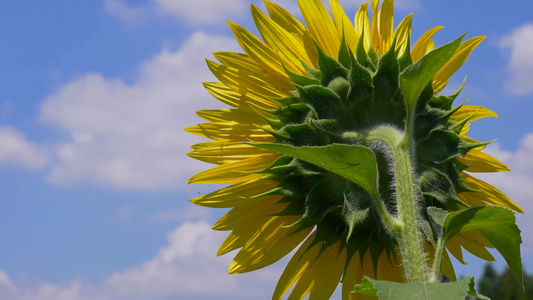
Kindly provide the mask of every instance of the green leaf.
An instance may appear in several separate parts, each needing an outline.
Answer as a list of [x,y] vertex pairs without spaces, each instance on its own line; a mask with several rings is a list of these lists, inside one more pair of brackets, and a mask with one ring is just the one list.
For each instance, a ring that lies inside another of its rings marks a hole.
[[435,207],[428,207],[427,210],[428,215],[429,215],[432,227],[434,228],[438,235],[438,237],[441,237],[443,232],[443,228],[446,218],[447,217],[449,213],[446,211],[442,209]]
[[354,292],[371,296],[378,296],[380,300],[464,300],[467,296],[476,297],[483,300],[490,300],[490,299],[477,293],[474,288],[474,277],[468,277],[460,281],[447,283],[401,283],[376,280],[364,277],[361,284],[355,286]]
[[251,143],[251,145],[278,153],[291,156],[301,160],[306,161],[329,171],[337,174],[355,183],[361,187],[371,195],[378,198],[377,185],[378,173],[374,153],[369,149],[363,146],[340,144],[334,144],[326,146],[317,147],[309,146],[296,147],[291,145],[270,143]]
[[432,79],[435,74],[450,60],[460,45],[464,35],[463,35],[450,43],[442,46],[428,53],[415,63],[405,69],[400,75],[400,84],[406,103],[409,112],[412,112],[416,104],[417,98]]
[[449,214],[444,224],[443,233],[444,240],[447,241],[453,237],[464,232],[478,229],[483,235],[500,253],[506,261],[521,285],[523,284],[522,266],[520,254],[520,246],[521,242],[520,231],[515,223],[516,221],[514,214],[511,210],[497,206],[483,206],[479,207],[473,207],[455,212]]

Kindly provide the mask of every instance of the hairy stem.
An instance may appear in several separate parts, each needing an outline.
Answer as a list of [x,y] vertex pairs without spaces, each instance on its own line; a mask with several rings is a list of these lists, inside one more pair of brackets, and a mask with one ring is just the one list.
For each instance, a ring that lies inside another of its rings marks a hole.
[[393,128],[387,127],[380,127],[370,131],[367,136],[367,140],[383,143],[388,149],[390,153],[394,175],[394,186],[396,191],[398,232],[396,236],[402,257],[406,273],[406,277],[409,282],[427,282],[430,278],[429,272],[422,244],[422,235],[419,230],[418,223],[419,214],[418,207],[418,194],[415,188],[415,181],[412,163],[411,152],[411,143],[409,139],[405,140],[402,133]]

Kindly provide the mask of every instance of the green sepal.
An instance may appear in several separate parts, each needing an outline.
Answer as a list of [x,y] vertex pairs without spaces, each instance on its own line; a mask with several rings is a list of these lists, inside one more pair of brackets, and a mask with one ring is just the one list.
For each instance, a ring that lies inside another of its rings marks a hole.
[[468,277],[462,280],[456,282],[442,283],[432,283],[428,282],[420,283],[401,283],[386,281],[372,279],[365,276],[360,284],[356,285],[353,292],[370,296],[377,296],[381,300],[463,300],[467,297],[475,297],[482,300],[490,300],[490,299],[477,293],[474,287],[474,277]]
[[[411,36],[409,33],[407,36],[406,47],[406,49],[403,54],[398,60],[398,61],[400,68],[401,72],[402,71],[413,63],[411,56],[411,53],[410,48],[411,50],[410,43]],[[397,49],[396,53],[399,53],[399,49]],[[396,37],[395,40],[396,42]]]
[[431,99],[429,103],[431,106],[439,108],[445,110],[450,110],[452,107],[454,101],[460,93],[462,90],[465,84],[466,80],[466,75],[465,77],[460,88],[453,94],[448,96],[442,95],[436,96]]
[[352,61],[355,60],[354,56],[351,50],[347,44],[346,45],[346,40],[344,34],[342,34],[341,42],[340,45],[338,53],[338,60],[341,64],[341,65],[347,69],[351,69]]
[[[395,104],[395,100],[399,100],[398,97],[400,94],[398,90],[399,88],[399,84],[398,79],[400,71],[400,67],[394,50],[395,44],[393,43],[391,47],[384,55],[380,57],[376,73],[373,77],[372,81],[374,88],[374,93],[373,98],[375,102],[373,107],[380,112],[385,112],[389,109],[394,110],[395,108],[391,107],[391,104]],[[398,109],[403,110],[404,104],[399,102]],[[396,120],[391,120],[395,123],[396,123]]]
[[349,70],[342,66],[337,60],[330,56],[325,53],[316,42],[314,42],[318,53],[318,64],[319,68],[322,73],[322,77],[321,77],[320,81],[323,86],[327,86],[329,82],[333,80],[334,78],[339,77],[347,78]]
[[[333,174],[320,180],[309,192],[305,201],[305,211],[301,219],[288,227],[298,226],[304,228],[315,225],[321,222],[327,214],[333,211],[341,209],[344,201],[343,196],[344,190],[346,187],[345,180],[336,175]],[[326,198],[329,201],[325,201]]]
[[316,85],[301,87],[297,86],[302,101],[310,105],[316,113],[318,118],[332,118],[336,116],[337,112],[342,106],[340,97],[336,93],[329,89],[322,86]]
[[293,104],[299,103],[300,102],[300,98],[298,97],[268,97],[268,99],[280,105],[281,106],[287,106]]
[[456,196],[456,192],[455,187],[451,180],[443,173],[435,169],[432,169],[421,174],[418,180],[419,187],[423,195],[431,197],[435,199],[442,204],[447,208],[455,209],[459,209],[457,203],[468,207],[468,205],[462,201]]
[[289,78],[291,82],[295,85],[303,86],[320,84],[320,81],[316,79],[306,76],[294,73],[287,68],[286,67],[281,58],[278,60],[280,61],[285,72]]
[[[343,215],[344,220],[345,222],[348,226],[348,230],[346,238],[346,241],[349,242],[350,238],[351,237],[353,232],[356,225],[362,222],[368,217],[370,208],[367,208],[362,210],[356,209],[348,209],[344,210]],[[345,204],[345,208],[347,207]]]
[[364,36],[365,32],[363,31],[359,39],[356,49],[356,57],[359,64],[366,68],[369,68],[373,73],[376,69],[375,67],[372,63],[364,47]]
[[313,79],[320,81],[320,80],[322,76],[322,72],[320,70],[313,67],[308,64],[303,60],[300,59],[300,61],[303,67],[306,72],[307,76]]
[[464,36],[464,34],[452,42],[435,49],[424,56],[419,60],[404,70],[400,75],[400,84],[404,98],[405,99],[408,112],[412,112],[416,104],[418,97],[437,72],[449,61],[459,47]]
[[437,234],[437,235],[440,239],[443,235],[443,228],[446,218],[449,214],[449,212],[439,208],[435,207],[428,207],[426,210],[430,220],[432,228],[434,229]]
[[292,104],[276,109],[269,109],[265,111],[278,119],[285,124],[292,123],[303,123],[305,119],[309,116],[309,112],[312,111],[310,107],[304,103],[296,103]]
[[378,175],[375,157],[373,151],[363,146],[354,145],[336,144],[318,147],[308,146],[296,147],[291,145],[268,143],[250,143],[251,145],[278,153],[291,156],[313,164],[324,169],[339,175],[355,183],[361,187],[371,195],[379,200],[377,183]]
[[520,252],[520,245],[522,241],[520,235],[520,231],[516,224],[514,212],[506,208],[498,206],[477,206],[454,212],[449,213],[443,225],[443,240],[448,241],[456,235],[473,230],[479,230],[483,235],[500,253],[504,258],[520,284],[523,286],[523,281],[522,266]]
[[284,196],[279,202],[280,203],[288,203],[290,204],[281,211],[277,213],[273,214],[273,216],[294,216],[303,215],[305,212],[305,200],[302,198],[288,196]]
[[348,94],[348,99],[352,102],[359,102],[365,99],[370,99],[373,91],[372,86],[372,76],[369,71],[353,59],[349,74],[350,90]]

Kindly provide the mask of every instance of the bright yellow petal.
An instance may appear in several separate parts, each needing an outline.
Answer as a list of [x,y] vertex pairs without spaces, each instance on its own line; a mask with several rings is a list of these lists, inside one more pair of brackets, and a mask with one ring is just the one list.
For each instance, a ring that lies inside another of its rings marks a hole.
[[[380,17],[379,8],[379,0],[372,0],[372,17],[370,27],[370,36],[372,44],[375,50],[379,49],[381,45],[381,38],[379,32]],[[377,52],[381,54],[383,53]]]
[[510,171],[510,169],[498,160],[495,158],[483,152],[472,149],[462,158],[457,158],[458,161],[466,164],[471,165],[464,171],[473,172],[501,172]]
[[229,27],[233,32],[237,40],[246,54],[272,76],[276,77],[279,81],[285,81],[290,84],[288,77],[279,61],[279,57],[276,52],[261,42],[261,40],[240,26],[232,22],[228,22]]
[[273,140],[273,137],[262,129],[252,124],[240,124],[224,122],[213,122],[209,123],[198,124],[184,129],[185,132],[212,139],[228,141],[243,142],[269,142]]
[[278,53],[282,59],[286,67],[294,73],[305,74],[303,67],[299,60],[302,59],[309,64],[311,63],[308,57],[302,40],[297,38],[292,34],[289,33],[259,10],[259,9],[252,4],[252,16],[256,26],[260,33],[266,45],[267,45]]
[[446,245],[446,247],[451,254],[460,262],[464,265],[466,265],[466,262],[464,262],[463,257],[462,250],[459,241],[460,240],[455,237],[451,239],[450,239]]
[[445,251],[444,250],[442,261],[442,272],[449,280],[453,281],[457,281],[456,275],[454,270],[453,265],[451,261],[447,252]]
[[204,82],[204,86],[209,93],[214,97],[220,101],[230,106],[237,108],[242,111],[248,111],[252,112],[255,110],[248,104],[253,101],[245,95],[240,94],[236,92],[230,88],[219,82]]
[[359,37],[364,34],[364,47],[367,52],[370,49],[371,43],[371,38],[370,27],[369,22],[370,22],[367,9],[368,3],[363,3],[365,4],[361,5],[356,13],[354,22],[356,31]]
[[468,121],[471,122],[482,118],[489,117],[499,117],[496,113],[491,110],[481,106],[463,105],[456,111],[452,114],[451,118],[458,120],[463,120],[469,117]]
[[412,19],[413,14],[409,14],[409,15],[405,17],[396,29],[394,33],[396,41],[396,49],[398,52],[398,57],[400,57],[406,52],[404,51],[409,51],[408,47],[410,40],[411,33]]
[[258,99],[257,101],[262,105],[266,107],[276,108],[279,105],[265,97],[286,97],[292,95],[288,92],[283,91],[271,86],[254,74],[247,71],[235,69],[209,60],[206,61],[209,68],[218,79],[227,86],[240,93],[247,95],[252,99]]
[[278,80],[278,78],[273,76],[267,72],[258,64],[251,58],[246,54],[237,53],[229,52],[216,52],[212,55],[224,65],[244,72],[253,74],[270,85],[277,88],[282,89],[293,89],[294,87],[290,82],[285,79],[283,80]]
[[249,111],[245,111],[232,109],[210,109],[208,110],[198,110],[196,113],[198,116],[208,121],[217,122],[232,122],[244,124],[250,124],[267,125],[266,121],[259,115],[257,113],[253,113]]
[[270,215],[278,213],[287,207],[288,203],[278,203],[282,197],[278,195],[271,196],[267,196],[249,199],[245,204],[235,207],[222,216],[211,228],[215,230],[222,231],[233,230],[243,225],[248,226],[248,221],[258,218],[267,216],[267,219],[271,219]]
[[273,21],[275,22],[285,30],[293,35],[297,39],[301,40],[301,44],[303,44],[308,58],[309,59],[308,63],[313,66],[317,68],[317,51],[309,35],[307,30],[303,24],[297,19],[285,10],[278,5],[267,0],[264,1],[264,2],[268,12]]
[[337,57],[340,42],[338,38],[334,23],[326,9],[320,0],[298,0],[299,6],[311,35],[326,54],[336,59]]
[[280,155],[269,154],[271,155],[262,155],[252,158],[236,162],[215,167],[199,173],[193,176],[189,179],[188,184],[193,183],[200,183],[223,184],[242,182],[259,179],[265,175],[259,174],[250,174],[249,172],[255,171],[263,169],[272,163]]
[[433,79],[433,83],[434,93],[437,93],[443,89],[446,85],[450,77],[461,67],[468,57],[473,50],[485,39],[485,36],[479,36],[470,39],[462,43],[450,60],[436,73]]
[[344,11],[338,0],[330,0],[330,5],[333,17],[335,21],[335,26],[337,30],[337,36],[341,41],[343,33],[348,46],[354,54],[359,38],[352,23],[351,22]]
[[282,217],[271,217],[255,235],[249,239],[245,246],[236,255],[229,268],[229,273],[240,273],[252,271],[265,267],[279,260],[290,252],[302,242],[309,234],[313,227],[310,227],[296,232],[296,228],[283,228],[283,226],[287,226],[292,224],[300,218],[299,216],[284,216]]
[[299,248],[293,256],[285,268],[276,286],[272,299],[282,299],[283,295],[295,284],[308,269],[311,264],[317,258],[321,245],[317,244],[310,249],[307,249],[314,239],[316,234],[313,232]]
[[255,181],[252,181],[235,184],[218,190],[202,196],[190,199],[191,202],[197,205],[218,208],[226,208],[240,206],[249,202],[252,197],[269,191],[276,187],[279,183],[275,181],[265,180],[259,180]]
[[393,0],[384,0],[381,8],[379,12],[379,32],[381,39],[381,44],[378,50],[378,53],[383,54],[388,51],[392,44],[393,38]]
[[481,192],[469,192],[457,194],[462,196],[467,199],[476,198],[495,205],[506,207],[515,211],[522,213],[524,213],[524,211],[504,194],[493,186],[485,182],[467,174],[463,172],[460,175],[466,185],[471,188],[478,190],[481,190]]
[[433,49],[434,45],[432,38],[436,33],[438,31],[443,28],[445,27],[442,26],[437,26],[425,32],[419,39],[414,46],[412,51],[411,52],[411,57],[413,62],[417,61]]

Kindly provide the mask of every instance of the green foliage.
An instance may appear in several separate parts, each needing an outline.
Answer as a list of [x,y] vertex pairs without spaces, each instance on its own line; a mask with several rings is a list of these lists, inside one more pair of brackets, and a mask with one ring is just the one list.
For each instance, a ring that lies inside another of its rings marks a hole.
[[487,264],[484,269],[482,276],[477,280],[479,292],[494,300],[533,300],[533,274],[524,273],[524,287],[522,288],[514,276],[510,268],[506,268],[502,273],[498,273],[491,264]]
[[360,285],[356,285],[354,292],[371,296],[378,296],[380,300],[396,300],[400,299],[419,300],[463,300],[468,296],[472,296],[480,299],[490,300],[487,298],[478,294],[474,288],[474,277],[469,277],[460,281],[448,283],[400,283],[376,280],[365,277]]

